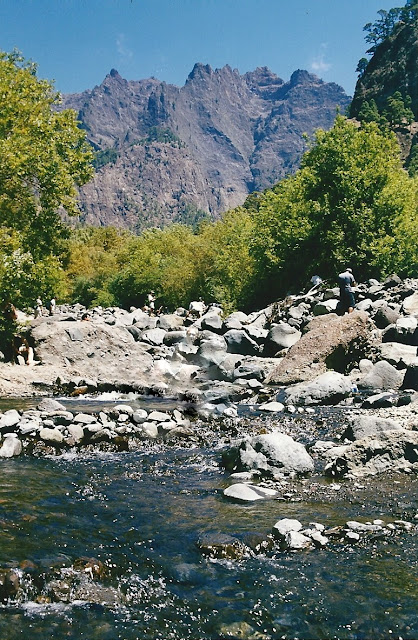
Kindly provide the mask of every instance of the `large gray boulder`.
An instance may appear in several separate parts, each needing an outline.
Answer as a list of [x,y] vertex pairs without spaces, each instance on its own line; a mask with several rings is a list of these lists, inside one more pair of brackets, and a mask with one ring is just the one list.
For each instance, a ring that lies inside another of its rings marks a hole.
[[258,345],[244,330],[230,329],[223,336],[227,345],[227,352],[244,355],[254,355],[258,354],[260,350]]
[[351,440],[359,440],[365,437],[378,435],[386,431],[394,431],[402,429],[400,425],[394,420],[387,418],[381,418],[374,415],[359,415],[355,416],[350,416],[349,423],[342,437]]
[[218,365],[222,363],[227,354],[227,344],[223,336],[212,333],[203,339],[202,339],[196,355],[196,361],[202,368],[207,368],[213,365]]
[[358,440],[350,445],[337,447],[327,450],[326,455],[329,461],[325,467],[325,474],[332,476],[347,476],[359,478],[386,472],[397,472],[401,471],[412,472],[418,472],[418,431],[401,430],[385,431],[379,434]]
[[295,344],[301,337],[301,332],[296,328],[287,323],[281,321],[281,322],[272,325],[270,329],[265,342],[264,351],[265,355],[272,355]]
[[[33,324],[30,330],[36,357],[43,366],[34,368],[32,377],[38,376],[41,380],[48,371],[48,376],[63,379],[78,377],[83,379],[93,378],[99,381],[115,381],[146,386],[154,382],[150,377],[153,360],[145,345],[136,341],[126,328],[93,321],[74,321],[62,320],[58,315],[51,318],[41,318]],[[72,341],[67,331],[70,328],[77,328],[82,336],[82,340]]]
[[285,389],[287,404],[300,405],[327,404],[334,404],[349,396],[352,391],[352,384],[350,378],[334,371],[329,371],[308,382],[303,383],[299,383]]
[[157,326],[162,329],[166,331],[173,331],[178,330],[182,328],[184,324],[184,318],[176,314],[165,314],[167,315],[162,315],[158,317],[157,322]]
[[402,369],[416,361],[418,356],[418,347],[411,345],[407,345],[396,342],[385,342],[378,346],[378,351],[382,359],[385,360],[398,369]]
[[229,471],[252,471],[257,470],[267,475],[279,472],[288,473],[308,473],[313,471],[313,461],[303,445],[297,442],[289,436],[278,431],[257,436],[249,440],[244,440],[237,446],[227,451],[223,456],[223,464]]
[[364,389],[379,389],[383,390],[394,389],[399,389],[402,385],[406,370],[400,371],[384,360],[382,360],[374,364],[371,370],[358,380],[358,387]]
[[369,349],[374,343],[372,336],[369,316],[365,312],[355,311],[340,317],[335,314],[322,315],[315,318],[307,325],[305,334],[289,350],[269,376],[266,382],[281,384],[290,384],[313,379],[329,369],[342,372],[353,359],[358,360],[366,355]]

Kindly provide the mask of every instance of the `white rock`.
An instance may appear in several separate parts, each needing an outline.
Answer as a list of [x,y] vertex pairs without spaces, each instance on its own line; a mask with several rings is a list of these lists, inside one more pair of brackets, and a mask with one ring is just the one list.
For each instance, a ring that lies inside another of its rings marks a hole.
[[237,483],[232,485],[224,490],[224,496],[244,502],[251,502],[264,499],[277,497],[278,491],[264,487],[242,483]]

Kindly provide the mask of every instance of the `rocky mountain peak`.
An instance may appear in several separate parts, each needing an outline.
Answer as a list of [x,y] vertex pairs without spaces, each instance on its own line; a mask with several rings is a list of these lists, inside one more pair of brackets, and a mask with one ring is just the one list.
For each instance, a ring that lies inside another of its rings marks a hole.
[[81,94],[63,96],[63,108],[74,107],[93,147],[97,151],[96,172],[93,181],[80,190],[81,219],[89,224],[125,226],[135,230],[176,221],[193,222],[193,217],[205,213],[215,218],[224,211],[242,204],[250,192],[271,186],[286,175],[296,170],[305,147],[304,132],[311,136],[316,128],[331,128],[338,107],[345,108],[350,100],[341,87],[325,82],[303,70],[295,71],[288,83],[264,66],[243,74],[227,65],[214,71],[209,64],[196,63],[182,88],[152,78],[136,81],[127,81],[113,68],[100,85]]
[[305,70],[298,69],[292,73],[289,83],[290,86],[293,87],[297,85],[305,85],[323,83],[318,77],[312,74]]

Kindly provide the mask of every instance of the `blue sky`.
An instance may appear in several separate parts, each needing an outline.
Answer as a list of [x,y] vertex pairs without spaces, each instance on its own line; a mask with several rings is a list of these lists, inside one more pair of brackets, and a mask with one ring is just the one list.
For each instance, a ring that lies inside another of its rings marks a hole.
[[137,80],[153,76],[166,82],[182,86],[195,63],[199,62],[219,68],[227,64],[243,73],[265,65],[286,81],[298,67],[315,73],[326,81],[338,82],[351,96],[356,82],[355,67],[367,48],[363,30],[364,23],[375,21],[379,9],[387,9],[405,2],[389,0],[0,0],[0,50],[11,51],[15,46],[28,58],[38,63],[38,76],[55,81],[56,88],[63,93],[81,92],[101,83],[107,73],[115,67],[126,80]]

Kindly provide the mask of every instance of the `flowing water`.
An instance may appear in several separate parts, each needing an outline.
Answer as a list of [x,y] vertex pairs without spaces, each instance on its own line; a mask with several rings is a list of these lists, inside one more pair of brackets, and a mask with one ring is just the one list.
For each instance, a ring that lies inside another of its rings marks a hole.
[[81,598],[68,603],[47,603],[33,597],[30,584],[21,600],[2,603],[0,610],[0,640],[35,638],[106,640],[197,640],[226,638],[375,639],[418,637],[417,547],[415,530],[390,538],[357,545],[330,544],[325,549],[292,553],[273,551],[232,560],[215,560],[202,556],[196,543],[206,533],[229,534],[243,538],[257,531],[265,536],[280,517],[296,518],[305,524],[316,520],[330,527],[355,519],[367,520],[404,518],[413,521],[417,513],[416,480],[405,475],[366,482],[343,498],[318,499],[312,489],[306,489],[306,498],[298,501],[261,501],[248,505],[229,502],[221,495],[227,481],[219,465],[219,450],[154,445],[134,453],[69,455],[39,459],[23,457],[0,462],[0,567],[16,567],[27,559],[39,568],[68,567],[80,556],[95,557],[106,565],[108,573],[101,586],[119,595],[115,602],[107,605],[88,603]]

